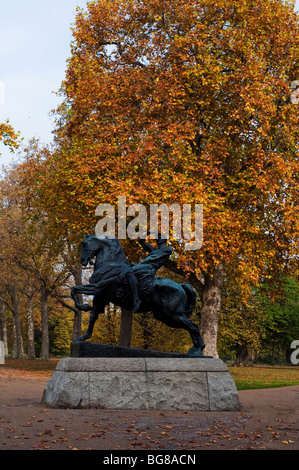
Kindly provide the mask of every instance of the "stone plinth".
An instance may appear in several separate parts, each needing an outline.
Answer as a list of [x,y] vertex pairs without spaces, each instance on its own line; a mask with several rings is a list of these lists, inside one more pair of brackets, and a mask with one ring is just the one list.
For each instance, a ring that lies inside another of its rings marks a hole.
[[96,343],[95,343],[89,341],[85,342],[71,342],[71,357],[89,358],[108,357],[126,358],[161,357],[170,357],[174,358],[181,357],[187,357],[187,355],[182,353],[175,353],[165,352],[153,350],[147,350],[136,348],[126,347]]
[[42,402],[54,408],[74,408],[127,409],[185,410],[206,411],[235,411],[239,409],[239,399],[235,384],[226,366],[220,359],[209,358],[84,358],[73,357],[61,359],[44,390]]

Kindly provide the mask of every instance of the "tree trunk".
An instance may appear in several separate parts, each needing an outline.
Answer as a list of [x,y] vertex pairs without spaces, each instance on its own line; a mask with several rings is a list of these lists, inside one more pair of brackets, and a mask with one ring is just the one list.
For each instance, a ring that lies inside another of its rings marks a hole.
[[10,294],[12,302],[13,326],[13,339],[12,358],[25,358],[23,343],[22,331],[19,310],[19,301],[16,288],[13,286],[10,291]]
[[34,319],[33,314],[32,301],[33,295],[29,295],[28,299],[27,312],[27,325],[28,345],[27,352],[29,360],[30,359],[35,359],[36,355],[35,354],[35,348],[34,327]]
[[151,322],[151,317],[150,313],[146,312],[141,317],[139,323],[140,324],[142,328],[142,332],[143,342],[142,349],[148,350],[151,349],[153,333],[153,325]]
[[1,304],[0,311],[0,340],[3,341],[4,345],[4,348],[5,356],[8,356],[8,346],[7,327],[7,321],[5,313],[5,308],[4,304]]
[[133,314],[130,310],[122,309],[121,316],[121,322],[118,343],[119,346],[130,347],[131,343],[132,326],[133,318]]
[[17,348],[17,341],[16,328],[14,316],[13,314],[12,319],[12,340],[11,357],[12,359],[16,359],[18,357]]
[[41,297],[41,316],[42,336],[42,340],[40,356],[40,360],[49,360],[49,332],[48,309],[48,293],[45,285],[42,286]]
[[106,307],[105,311],[107,316],[107,339],[108,343],[113,345],[117,344],[118,341],[117,337],[116,316],[117,311],[118,307],[112,303],[110,302]]
[[[81,336],[82,322],[82,311],[81,311],[76,308],[75,309],[73,327],[72,341],[74,341]],[[76,287],[82,285],[82,268],[81,264],[77,266],[76,266],[74,270],[73,275]],[[82,295],[80,294],[78,295],[80,303],[82,303]]]
[[215,269],[213,275],[204,275],[205,280],[202,292],[202,305],[200,325],[200,329],[203,340],[206,346],[203,352],[205,356],[212,356],[218,359],[217,342],[218,323],[220,315],[221,305],[221,299],[224,276],[224,271],[222,263],[219,263]]
[[246,367],[250,365],[249,355],[248,352],[247,345],[245,344],[238,344],[237,346],[236,359],[233,365],[236,366]]
[[168,260],[164,265],[173,272],[184,276],[189,283],[194,287],[201,299],[202,303],[200,326],[200,331],[204,342],[206,346],[203,352],[205,356],[209,355],[218,358],[217,345],[218,324],[220,316],[222,291],[224,279],[224,268],[223,263],[219,262],[212,275],[204,274],[204,283],[193,273],[189,273],[187,276],[183,269],[178,268],[176,261]]

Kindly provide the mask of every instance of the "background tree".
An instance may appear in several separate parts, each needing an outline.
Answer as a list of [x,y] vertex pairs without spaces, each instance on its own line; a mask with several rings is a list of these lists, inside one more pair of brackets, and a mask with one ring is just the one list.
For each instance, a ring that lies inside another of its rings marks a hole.
[[8,354],[8,341],[7,322],[7,317],[6,312],[5,305],[2,301],[0,307],[0,340],[3,341],[4,345],[4,351],[6,357]]
[[251,359],[275,362],[290,362],[291,344],[299,335],[299,297],[298,282],[293,278],[285,277],[275,284],[277,289],[273,290],[273,286],[265,282],[253,290],[245,303],[238,289],[234,289],[232,284],[226,285],[224,291],[221,316],[219,327],[218,347],[222,357],[234,357],[234,365],[250,365]]
[[299,288],[298,281],[294,278],[288,277],[284,277],[276,287],[277,291],[275,297],[269,286],[265,285],[259,294],[259,300],[262,312],[266,320],[266,329],[263,342],[264,356],[266,359],[266,353],[271,358],[272,362],[278,361],[279,362],[283,361],[290,362],[290,356],[292,352],[290,348],[291,343],[299,337]]
[[254,292],[244,301],[237,286],[234,287],[232,283],[228,283],[230,284],[225,286],[223,294],[221,315],[219,324],[218,347],[222,357],[229,357],[233,358],[233,365],[238,366],[249,366],[253,357],[257,357],[262,351],[262,344],[266,336],[267,320],[264,314],[264,310],[261,305],[259,300]]
[[[34,334],[34,319],[33,314],[34,306],[38,305],[40,309],[40,326],[41,336],[40,359],[48,360],[50,356],[49,345],[49,304],[53,303],[50,297],[60,297],[60,290],[70,275],[68,267],[61,259],[58,241],[49,237],[45,229],[46,215],[35,206],[27,200],[20,184],[21,167],[16,166],[5,174],[5,178],[1,183],[0,215],[1,221],[1,284],[2,302],[12,311],[14,326],[13,345],[13,355],[17,357],[24,357],[22,327],[20,317],[20,309],[22,305],[26,311],[28,356],[32,357],[35,353]],[[34,194],[34,184],[31,190]]]
[[[20,213],[14,204],[11,195],[9,184],[1,185],[0,192],[0,235],[1,239],[0,264],[1,277],[0,286],[0,296],[2,305],[5,305],[6,313],[11,313],[12,323],[12,357],[21,358],[25,356],[23,336],[21,320],[21,305],[23,301],[23,294],[22,290],[23,284],[24,274],[16,262],[21,253],[20,245],[15,242],[19,233],[24,229],[20,217]],[[27,282],[28,277],[25,275]]]
[[[51,160],[51,152],[48,147],[41,146],[38,141],[32,140],[24,151],[21,162],[12,172],[17,183],[21,206],[28,220],[34,221],[40,220],[45,242],[50,243],[53,256],[57,258],[57,262],[65,269],[65,281],[71,276],[72,280],[67,294],[65,289],[57,298],[63,306],[71,310],[74,314],[73,339],[78,338],[81,334],[82,313],[76,309],[70,296],[71,285],[81,285],[83,281],[83,273],[80,261],[80,253],[81,243],[84,231],[78,220],[78,213],[72,212],[71,207],[64,203],[64,194],[69,194],[61,186],[57,192],[57,184],[60,178],[55,174]],[[76,206],[75,198],[72,206]],[[67,301],[67,296],[71,302]]]

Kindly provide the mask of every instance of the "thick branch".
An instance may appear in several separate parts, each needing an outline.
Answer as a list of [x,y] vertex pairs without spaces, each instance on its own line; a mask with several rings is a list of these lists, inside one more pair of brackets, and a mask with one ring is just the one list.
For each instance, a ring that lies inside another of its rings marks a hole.
[[77,312],[79,311],[74,307],[65,302],[62,298],[57,298],[58,302],[63,306],[71,310],[76,313]]
[[191,272],[187,274],[182,268],[179,268],[176,262],[172,260],[168,260],[165,264],[164,266],[174,273],[181,275],[189,281],[190,283],[195,289],[200,297],[202,296],[202,292],[204,287],[204,284],[197,278],[195,274]]

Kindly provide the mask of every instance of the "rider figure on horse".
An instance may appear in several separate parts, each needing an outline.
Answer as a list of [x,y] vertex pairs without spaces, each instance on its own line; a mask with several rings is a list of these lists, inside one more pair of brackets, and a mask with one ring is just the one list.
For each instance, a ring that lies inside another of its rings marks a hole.
[[149,255],[138,264],[131,269],[138,280],[138,284],[142,289],[142,293],[149,293],[155,276],[158,269],[164,265],[169,258],[172,252],[172,248],[166,245],[166,240],[159,238],[157,241],[158,248],[154,247],[148,243],[146,243],[144,239],[140,239],[139,243],[145,250],[149,252]]
[[[94,271],[89,281],[89,285],[84,287],[92,296],[96,292],[103,292],[115,282],[115,286],[123,285],[127,284],[131,292],[132,304],[131,312],[136,313],[141,304],[139,293],[139,288],[143,295],[149,294],[157,271],[169,258],[172,252],[172,248],[166,246],[166,240],[160,237],[156,240],[158,245],[157,249],[143,239],[138,240],[139,244],[150,254],[138,264],[129,264],[124,255],[117,262],[107,259],[106,262],[101,261],[98,265],[94,267]],[[97,245],[97,235],[90,236],[86,237],[93,240],[91,243]],[[92,309],[88,304],[80,305],[82,310],[86,311]],[[83,261],[83,265],[87,264],[88,257]],[[107,240],[107,244],[112,244],[113,240]],[[105,244],[105,238],[100,241]],[[122,291],[119,296],[123,296]]]

